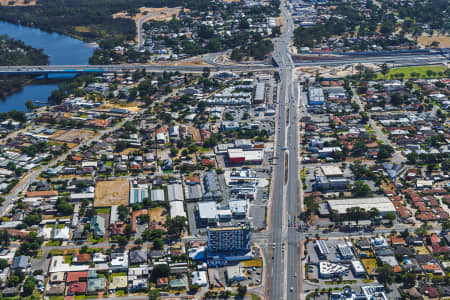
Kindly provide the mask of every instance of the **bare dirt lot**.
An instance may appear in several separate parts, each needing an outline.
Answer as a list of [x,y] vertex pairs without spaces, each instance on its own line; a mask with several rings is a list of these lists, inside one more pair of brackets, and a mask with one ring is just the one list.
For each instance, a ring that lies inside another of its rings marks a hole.
[[428,46],[432,43],[435,42],[439,42],[439,47],[447,48],[450,47],[450,36],[440,35],[435,35],[431,36],[425,35],[423,35],[418,38],[419,45],[420,44],[423,46]]
[[104,104],[99,107],[99,110],[108,110],[113,108],[117,108],[129,110],[132,113],[136,113],[142,110],[142,108],[139,108],[137,102],[130,102],[132,103],[122,104],[113,104],[115,103]]
[[94,203],[94,207],[109,207],[113,205],[128,205],[129,199],[129,181],[126,179],[118,179],[111,181],[101,181],[97,182]]
[[138,20],[148,15],[147,21],[151,20],[160,21],[170,21],[174,15],[177,16],[181,10],[179,7],[175,8],[161,7],[163,8],[155,8],[141,7],[136,15],[131,16],[126,12],[119,12],[113,15],[113,18],[125,18],[134,20],[137,24]]
[[36,0],[0,0],[0,6],[31,6],[36,5]]
[[60,142],[69,143],[74,143],[78,144],[79,142],[87,140],[91,138],[95,134],[91,131],[87,130],[69,129],[71,130],[61,130],[56,132],[55,134],[50,137],[51,140]]
[[156,207],[158,208],[154,208],[150,209],[149,213],[150,217],[150,222],[155,222],[163,224],[165,224],[167,217],[167,212],[164,208],[160,207]]

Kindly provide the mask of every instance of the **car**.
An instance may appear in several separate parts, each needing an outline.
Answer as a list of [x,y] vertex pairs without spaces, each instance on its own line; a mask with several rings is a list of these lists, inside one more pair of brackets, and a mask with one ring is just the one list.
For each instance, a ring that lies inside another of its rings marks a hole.
[[297,277],[297,273],[293,273],[295,274],[292,276]]
[[293,287],[290,287],[290,291],[293,292],[294,288],[293,290]]

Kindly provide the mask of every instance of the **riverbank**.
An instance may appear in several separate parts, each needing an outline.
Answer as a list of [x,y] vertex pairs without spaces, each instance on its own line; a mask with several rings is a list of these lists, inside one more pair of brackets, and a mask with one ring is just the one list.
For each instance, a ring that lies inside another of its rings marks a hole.
[[[18,25],[23,25],[38,28],[43,31],[50,32],[54,32],[81,39],[86,42],[97,42],[101,40],[117,40],[119,41],[132,40],[136,37],[136,27],[133,21],[129,19],[119,18],[114,19],[112,14],[122,11],[127,11],[137,9],[143,5],[142,0],[132,0],[128,1],[118,0],[108,0],[104,1],[92,0],[69,1],[55,0],[40,0],[39,5],[22,7],[10,6],[2,6],[0,12],[0,20],[12,23]],[[149,6],[154,2],[158,7],[159,0],[150,0]]]
[[[57,65],[88,64],[90,58],[96,48],[96,44],[87,44],[82,41],[66,36],[59,34],[45,32],[36,28],[22,26],[0,21],[0,32],[7,35],[15,40],[20,40],[27,46],[37,49],[42,49],[42,53],[47,56],[48,60],[44,64]],[[25,103],[29,100],[46,103],[53,90],[57,89],[60,82],[71,79],[72,78],[62,77],[46,79],[38,79],[32,76],[9,76],[5,77],[0,77],[0,112],[4,112],[12,110],[27,111]]]

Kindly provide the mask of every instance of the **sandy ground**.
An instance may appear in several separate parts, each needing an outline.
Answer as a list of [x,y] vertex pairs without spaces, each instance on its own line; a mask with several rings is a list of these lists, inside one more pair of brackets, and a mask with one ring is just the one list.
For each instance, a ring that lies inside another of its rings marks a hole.
[[426,35],[426,34],[419,37],[418,38],[418,43],[423,46],[425,47],[429,45],[433,42],[435,41],[439,42],[439,47],[447,48],[450,47],[450,36],[441,35],[435,34],[432,36]]
[[109,207],[113,205],[123,205],[127,206],[129,201],[129,181],[126,179],[119,179],[111,181],[101,181],[97,182],[94,203],[94,207]]
[[69,130],[60,130],[50,137],[50,141],[51,140],[70,143],[70,142],[74,143],[76,139],[80,139],[84,141],[89,139],[95,134],[91,131],[85,130],[71,129]]
[[149,213],[150,217],[150,222],[156,222],[161,224],[165,224],[167,217],[167,212],[164,208],[160,207],[156,207],[158,208],[154,208],[150,209]]
[[[305,77],[314,77],[316,73],[323,77],[334,77],[332,78],[340,77],[344,77],[350,75],[357,74],[358,70],[357,71],[356,65],[350,66],[352,65],[346,65],[348,66],[328,67],[321,66],[317,67],[305,67],[297,68],[296,71],[299,76]],[[365,66],[364,67],[372,69],[373,71],[377,71],[380,67],[370,63],[366,63],[361,65]]]
[[[126,12],[120,12],[113,14],[113,18],[125,18],[134,20],[138,26],[138,20],[146,16],[146,15],[155,14],[155,15],[148,18],[147,20],[166,21],[170,21],[173,15],[177,16],[181,10],[181,8],[167,8],[169,7],[155,8],[141,7],[138,14],[131,16]],[[6,1],[2,0],[0,1]]]
[[117,104],[109,103],[111,104],[104,104],[99,107],[100,111],[102,109],[106,109],[108,110],[112,108],[117,108],[124,109],[128,110],[133,113],[136,113],[142,110],[142,109],[138,107],[137,103],[130,103],[125,105]]
[[0,0],[0,6],[31,6],[36,5],[36,0],[31,0],[27,3],[24,2],[27,0]]

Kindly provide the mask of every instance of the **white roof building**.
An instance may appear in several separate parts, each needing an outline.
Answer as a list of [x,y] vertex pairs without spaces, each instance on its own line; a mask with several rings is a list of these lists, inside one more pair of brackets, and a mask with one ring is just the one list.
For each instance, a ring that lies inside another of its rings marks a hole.
[[183,201],[171,201],[170,204],[170,215],[173,219],[174,218],[178,216],[186,217],[187,216],[185,210],[184,211]]
[[192,272],[192,284],[201,286],[205,286],[208,284],[207,275],[206,271],[196,271]]
[[370,198],[363,198],[343,199],[329,200],[327,201],[329,206],[330,210],[336,210],[338,214],[343,215],[347,213],[347,208],[358,207],[365,209],[367,211],[375,207],[382,215],[388,214],[387,213],[391,212],[395,213],[396,211],[394,206],[390,200],[386,197],[372,197]]

